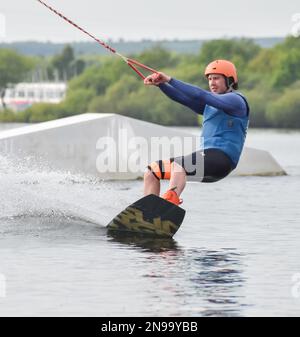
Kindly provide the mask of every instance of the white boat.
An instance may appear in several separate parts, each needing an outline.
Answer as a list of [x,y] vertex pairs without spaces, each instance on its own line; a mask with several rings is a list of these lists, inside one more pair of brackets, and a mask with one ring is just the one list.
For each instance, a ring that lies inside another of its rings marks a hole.
[[10,87],[6,89],[4,95],[3,100],[7,108],[11,109],[15,111],[22,111],[29,107],[35,103],[52,103],[56,104],[61,102],[65,97],[66,92],[67,88],[67,84],[63,82],[40,82],[36,83],[19,83]]

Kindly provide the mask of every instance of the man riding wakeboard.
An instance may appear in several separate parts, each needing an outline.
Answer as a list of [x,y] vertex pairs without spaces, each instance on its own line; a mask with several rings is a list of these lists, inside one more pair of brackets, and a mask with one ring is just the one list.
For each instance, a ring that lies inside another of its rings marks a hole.
[[202,135],[203,143],[200,150],[185,156],[154,162],[149,165],[144,175],[144,195],[153,194],[159,196],[160,192],[160,179],[170,179],[169,189],[161,196],[166,200],[177,205],[181,204],[180,196],[186,184],[186,179],[201,182],[216,182],[224,178],[236,168],[243,148],[249,123],[249,106],[245,97],[240,93],[235,91],[238,87],[238,80],[236,68],[232,62],[225,60],[215,60],[208,65],[205,70],[205,76],[207,77],[210,91],[180,81],[161,72],[150,75],[144,81],[145,85],[154,85],[159,87],[163,93],[173,100],[188,107],[198,114],[203,115],[203,128]]

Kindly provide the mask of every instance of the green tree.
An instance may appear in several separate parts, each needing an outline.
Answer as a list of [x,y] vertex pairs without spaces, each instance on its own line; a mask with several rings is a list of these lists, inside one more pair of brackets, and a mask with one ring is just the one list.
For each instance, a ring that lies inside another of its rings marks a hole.
[[126,107],[122,104],[129,99],[130,95],[140,87],[141,83],[135,78],[128,75],[123,75],[118,81],[113,84],[106,90],[105,94],[97,97],[92,100],[89,106],[89,110],[95,112],[120,113],[124,113],[124,109],[126,112]]
[[300,73],[300,47],[299,38],[287,37],[283,42],[270,49],[262,49],[259,53],[249,64],[248,69],[248,73],[255,76],[259,75],[261,80],[260,85],[266,85],[276,90],[281,89],[291,84],[299,79]]
[[273,101],[277,99],[278,94],[267,87],[256,86],[255,88],[249,91],[245,90],[243,93],[247,98],[250,108],[250,127],[263,127],[272,125],[270,121],[266,116],[266,112],[268,104]]
[[27,123],[33,123],[47,121],[59,118],[65,117],[65,114],[63,105],[59,104],[42,103],[38,103],[33,105],[25,111],[18,113],[17,117],[18,121],[23,121]]
[[300,128],[300,99],[299,101],[300,94],[300,90],[298,87],[297,89],[287,90],[276,100],[273,101],[267,106],[266,115],[272,126],[283,128]]
[[141,62],[152,68],[153,68],[159,71],[161,69],[167,67],[174,67],[178,64],[179,60],[179,58],[175,55],[170,52],[159,45],[147,50],[140,54],[138,58],[140,62]]
[[204,43],[200,51],[200,63],[206,64],[216,59],[227,59],[231,61],[236,63],[237,66],[241,66],[246,64],[256,56],[259,52],[261,48],[250,39],[222,39],[220,40],[214,40]]
[[70,45],[66,45],[60,54],[54,56],[51,63],[48,68],[51,77],[54,77],[55,68],[58,72],[59,78],[65,81],[69,80],[74,77],[80,75],[83,71],[85,67],[85,63],[84,60],[75,58],[74,51]]
[[91,101],[96,94],[94,89],[88,88],[84,88],[83,86],[83,88],[72,91],[68,91],[66,99],[62,104],[64,113],[63,117],[84,113],[88,112],[88,107]]
[[120,76],[121,72],[118,73],[118,76],[114,76],[111,74],[109,69],[110,65],[106,67],[102,65],[93,65],[85,70],[81,75],[73,79],[69,83],[69,92],[83,88],[94,89],[97,95],[104,94],[108,87],[113,84],[116,79],[118,80]]
[[274,72],[272,79],[272,83],[275,88],[281,88],[291,84],[300,78],[300,48],[298,49],[291,49],[287,52],[281,54],[279,59],[279,63]]
[[66,81],[71,78],[71,65],[75,58],[73,48],[69,45],[68,45],[64,47],[63,51],[59,54],[53,57],[52,64],[53,68],[57,69],[59,73],[59,77],[65,81]]

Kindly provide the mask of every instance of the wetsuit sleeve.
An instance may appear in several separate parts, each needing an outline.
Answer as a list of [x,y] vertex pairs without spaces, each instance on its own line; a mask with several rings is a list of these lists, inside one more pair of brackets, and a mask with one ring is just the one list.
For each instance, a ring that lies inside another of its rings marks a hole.
[[173,100],[191,109],[195,112],[202,115],[205,107],[199,100],[200,99],[194,99],[186,95],[172,86],[168,84],[160,84],[159,87],[163,93]]
[[242,97],[237,94],[231,92],[223,94],[215,94],[200,88],[172,78],[168,85],[179,91],[181,94],[186,96],[193,101],[197,101],[202,106],[208,105],[224,111],[224,112],[234,116],[241,117],[246,116],[248,112],[246,103]]

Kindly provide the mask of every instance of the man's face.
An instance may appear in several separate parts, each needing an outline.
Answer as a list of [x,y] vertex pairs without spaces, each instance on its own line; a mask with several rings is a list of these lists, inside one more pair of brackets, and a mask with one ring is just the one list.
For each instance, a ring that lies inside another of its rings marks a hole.
[[225,93],[228,89],[226,85],[226,82],[224,76],[219,74],[210,74],[208,77],[209,87],[212,93],[221,94]]

